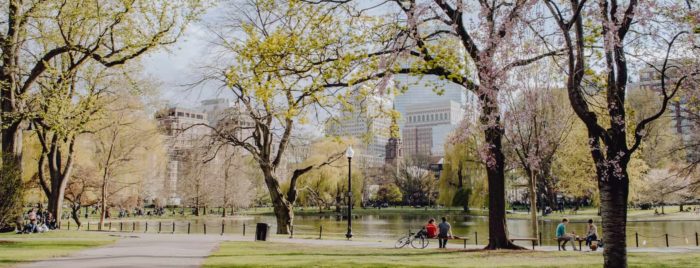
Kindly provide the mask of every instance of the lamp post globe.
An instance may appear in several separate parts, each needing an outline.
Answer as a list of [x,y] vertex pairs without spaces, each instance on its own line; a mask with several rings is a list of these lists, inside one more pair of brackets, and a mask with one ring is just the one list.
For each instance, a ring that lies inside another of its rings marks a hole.
[[347,213],[348,225],[347,229],[346,238],[349,239],[353,236],[352,233],[352,198],[351,175],[351,169],[352,157],[354,156],[354,152],[351,146],[349,146],[346,151],[346,156],[348,160],[348,189],[347,196],[348,206]]

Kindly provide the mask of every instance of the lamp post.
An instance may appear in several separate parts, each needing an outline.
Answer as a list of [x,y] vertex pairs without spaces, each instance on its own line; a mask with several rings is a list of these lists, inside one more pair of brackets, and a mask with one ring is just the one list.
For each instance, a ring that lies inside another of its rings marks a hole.
[[346,152],[346,156],[348,159],[348,190],[347,194],[348,198],[348,211],[347,209],[348,226],[346,236],[347,239],[349,239],[353,236],[352,233],[352,199],[351,176],[351,166],[352,158],[354,154],[354,152],[351,146],[347,148]]

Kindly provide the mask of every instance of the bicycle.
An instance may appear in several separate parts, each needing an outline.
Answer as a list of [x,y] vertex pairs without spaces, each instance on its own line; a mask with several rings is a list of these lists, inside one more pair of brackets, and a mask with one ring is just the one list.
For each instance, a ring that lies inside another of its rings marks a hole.
[[404,236],[400,238],[399,238],[395,244],[395,248],[402,248],[409,244],[414,248],[419,249],[423,249],[427,247],[429,243],[429,241],[427,237],[426,237],[424,233],[419,232],[418,234],[414,233],[409,233],[409,235]]

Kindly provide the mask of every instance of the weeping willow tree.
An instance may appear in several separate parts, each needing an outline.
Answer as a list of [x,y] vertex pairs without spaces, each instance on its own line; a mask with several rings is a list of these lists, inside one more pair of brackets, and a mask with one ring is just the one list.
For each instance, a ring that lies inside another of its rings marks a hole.
[[469,212],[469,207],[482,207],[487,205],[488,185],[487,187],[486,175],[483,164],[480,160],[477,150],[478,146],[478,137],[475,135],[468,135],[461,138],[456,135],[452,135],[449,139],[455,142],[446,143],[445,150],[445,156],[443,162],[443,169],[440,176],[438,203],[448,206],[457,206],[462,207],[465,212]]

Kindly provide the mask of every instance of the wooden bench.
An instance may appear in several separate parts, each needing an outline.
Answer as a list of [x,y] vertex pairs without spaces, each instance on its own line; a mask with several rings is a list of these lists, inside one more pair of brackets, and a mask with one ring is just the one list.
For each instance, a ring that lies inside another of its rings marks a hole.
[[[463,240],[464,249],[466,249],[467,242],[468,238],[458,237],[453,237],[451,238],[447,238],[447,240]],[[436,237],[432,238],[427,238],[425,239],[432,240],[438,240],[438,238]]]
[[527,237],[523,237],[521,238],[511,238],[509,239],[511,243],[515,242],[516,241],[531,241],[532,245],[532,248],[534,251],[535,247],[535,243],[539,240],[536,238]]

